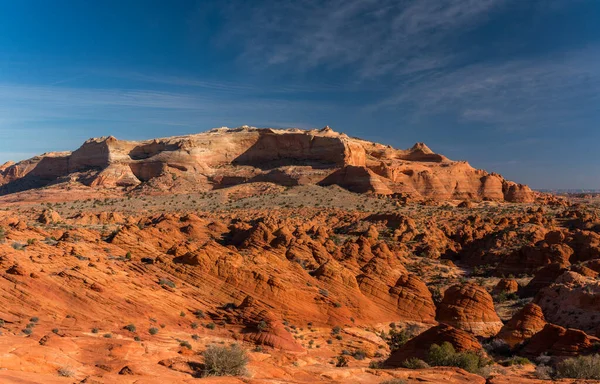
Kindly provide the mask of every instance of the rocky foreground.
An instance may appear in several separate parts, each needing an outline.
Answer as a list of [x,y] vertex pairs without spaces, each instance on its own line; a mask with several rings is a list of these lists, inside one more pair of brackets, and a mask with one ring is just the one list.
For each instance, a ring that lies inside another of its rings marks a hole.
[[[328,131],[261,131],[245,128],[140,144],[110,139],[92,140],[73,153],[47,155],[3,168],[5,195],[0,198],[0,383],[253,383],[540,383],[553,377],[564,383],[594,382],[566,377],[565,363],[578,356],[594,356],[600,349],[600,210],[596,200],[576,201],[534,194],[527,188],[431,153],[422,145],[402,152]],[[232,377],[207,377],[210,352],[231,345],[249,358],[245,368]],[[359,168],[370,177],[346,184],[333,175]],[[297,151],[315,156],[311,165],[293,165]],[[372,193],[356,193],[351,186],[366,181]],[[318,143],[327,139],[340,144],[336,154]],[[396,170],[385,177],[374,170],[383,165]],[[285,185],[279,175],[295,175],[297,182]],[[211,145],[232,149],[227,151],[207,151]],[[272,140],[282,152],[272,155]],[[309,140],[298,147],[295,136]],[[420,173],[437,182],[428,185]],[[277,179],[263,179],[276,170]],[[240,178],[232,181],[230,172],[238,172]]]

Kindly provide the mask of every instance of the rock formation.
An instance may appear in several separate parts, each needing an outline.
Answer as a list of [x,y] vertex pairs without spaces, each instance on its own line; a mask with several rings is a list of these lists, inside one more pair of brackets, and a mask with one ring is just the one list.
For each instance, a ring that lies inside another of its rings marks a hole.
[[392,352],[388,359],[385,362],[385,366],[399,368],[407,360],[411,358],[417,358],[426,361],[431,345],[435,344],[440,345],[446,342],[452,344],[457,352],[470,351],[477,351],[481,349],[481,346],[477,339],[468,333],[445,324],[440,324],[424,332],[410,340],[399,349]]
[[436,319],[441,322],[466,331],[478,336],[493,336],[504,326],[495,311],[493,300],[489,293],[483,288],[475,284],[468,283],[461,285],[454,285],[446,290],[442,301],[438,307]]
[[512,347],[525,340],[528,339],[538,332],[542,330],[547,323],[546,322],[541,308],[537,305],[533,303],[529,303],[515,314],[502,328],[498,334],[497,337],[503,340]]
[[463,161],[452,161],[432,151],[422,142],[407,150],[401,150],[336,133],[328,127],[321,130],[277,129],[259,129],[245,126],[236,129],[221,128],[198,134],[135,142],[119,140],[112,136],[90,139],[75,151],[45,154],[17,163],[8,163],[0,168],[0,194],[6,194],[49,185],[78,182],[96,188],[129,188],[142,185],[157,191],[198,190],[203,191],[254,182],[269,182],[286,186],[311,184],[330,185],[335,184],[354,192],[384,194],[404,194],[423,199],[491,200],[517,202],[533,202],[534,194],[528,187],[505,180],[499,175],[475,169]]

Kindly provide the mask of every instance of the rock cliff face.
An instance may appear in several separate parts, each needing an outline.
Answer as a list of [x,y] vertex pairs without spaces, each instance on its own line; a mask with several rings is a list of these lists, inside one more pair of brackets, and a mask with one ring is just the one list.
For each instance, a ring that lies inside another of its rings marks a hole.
[[336,133],[328,127],[320,130],[278,129],[259,129],[246,126],[234,129],[220,128],[198,134],[137,142],[120,140],[110,137],[90,139],[74,152],[50,153],[17,163],[8,163],[0,167],[0,195],[66,182],[77,182],[97,188],[132,187],[147,185],[162,191],[195,190],[207,190],[260,181],[289,186],[309,184],[338,185],[354,192],[385,194],[403,193],[419,199],[447,200],[452,199],[483,199],[516,202],[531,202],[534,198],[533,192],[526,186],[507,181],[498,175],[475,169],[465,162],[451,160],[430,150],[424,143],[418,143],[408,150],[401,150]]

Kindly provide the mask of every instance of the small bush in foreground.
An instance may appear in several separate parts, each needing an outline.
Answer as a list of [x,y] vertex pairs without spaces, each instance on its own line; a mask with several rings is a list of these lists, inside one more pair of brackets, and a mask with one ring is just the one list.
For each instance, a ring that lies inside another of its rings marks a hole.
[[157,334],[159,330],[157,329],[159,328],[153,327],[149,329],[149,333],[152,335],[153,335]]
[[414,357],[411,358],[406,360],[402,363],[403,368],[414,369],[421,369],[428,368],[431,366],[422,360]]
[[244,375],[246,372],[246,366],[248,362],[248,358],[245,351],[236,345],[230,347],[216,346],[209,347],[204,353],[204,376],[235,376]]
[[132,332],[136,332],[136,326],[133,324],[129,324],[123,327],[124,329],[129,331]]
[[600,355],[596,354],[597,355],[581,356],[567,359],[557,364],[556,369],[556,376],[560,378],[590,379],[600,380]]
[[478,354],[471,352],[456,352],[454,347],[449,342],[445,342],[441,345],[433,344],[430,348],[427,362],[432,366],[453,366],[461,368],[472,373],[476,373],[480,371],[480,369],[489,364],[489,361]]

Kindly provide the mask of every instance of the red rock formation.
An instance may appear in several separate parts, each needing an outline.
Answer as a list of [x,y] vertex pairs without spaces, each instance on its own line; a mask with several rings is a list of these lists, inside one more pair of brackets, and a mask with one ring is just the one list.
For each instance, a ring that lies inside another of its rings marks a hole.
[[529,303],[515,314],[502,328],[496,337],[503,340],[512,347],[525,340],[531,337],[535,334],[543,329],[546,323],[542,309],[537,305],[533,303]]
[[441,322],[472,333],[478,336],[493,336],[500,330],[503,325],[494,308],[493,299],[485,289],[475,284],[468,283],[461,285],[454,285],[446,290],[442,301],[438,307],[436,319]]
[[598,343],[600,339],[588,335],[583,331],[575,329],[568,329],[552,324],[547,324],[543,329],[531,337],[519,352],[526,356],[533,356],[537,357],[543,353],[554,356],[574,356],[591,352],[593,344]]
[[503,278],[497,284],[494,288],[493,291],[494,294],[507,293],[515,293],[519,290],[519,286],[517,281],[513,279]]
[[440,345],[445,342],[448,342],[454,346],[455,350],[459,352],[468,351],[477,351],[481,349],[480,343],[470,334],[445,324],[441,324],[430,329],[411,339],[399,349],[392,352],[388,359],[384,362],[386,367],[395,368],[402,367],[403,362],[411,358],[427,359],[430,347],[434,344]]
[[600,282],[595,278],[586,277],[574,272],[565,272],[550,285],[540,290],[533,301],[541,307],[547,320],[552,323],[569,328],[576,328],[592,334],[596,332],[600,315]]
[[157,191],[214,189],[250,182],[271,182],[287,186],[307,184],[338,185],[358,193],[395,194],[407,194],[418,198],[440,200],[450,199],[477,200],[482,199],[517,202],[532,202],[535,195],[528,187],[504,180],[501,176],[474,169],[467,162],[453,161],[432,151],[421,142],[406,151],[354,138],[326,129],[305,131],[294,129],[259,129],[248,127],[234,129],[216,129],[200,134],[136,142],[118,140],[112,136],[90,139],[74,152],[47,154],[14,164],[6,164],[0,168],[0,193],[5,194],[45,186],[67,176],[74,180],[96,188],[133,187],[143,183]]

